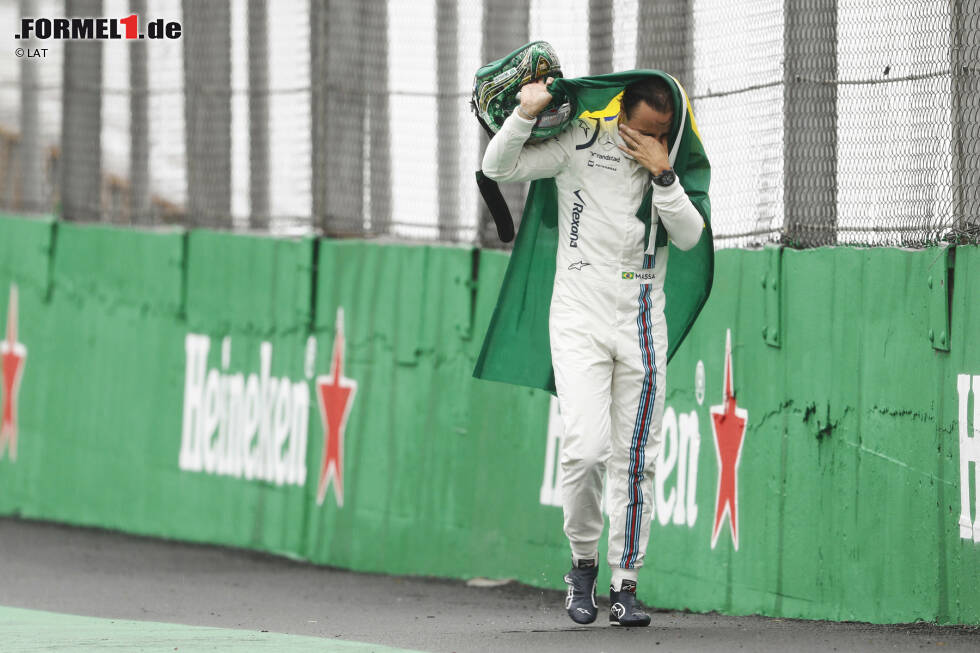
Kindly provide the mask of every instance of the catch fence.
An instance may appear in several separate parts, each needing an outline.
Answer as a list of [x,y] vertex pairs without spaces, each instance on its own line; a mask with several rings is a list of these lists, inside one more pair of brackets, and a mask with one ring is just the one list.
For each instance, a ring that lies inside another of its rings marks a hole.
[[[486,140],[468,108],[472,75],[479,66],[535,39],[553,43],[568,77],[641,67],[661,68],[680,78],[690,96],[712,166],[713,227],[719,248],[778,242],[797,247],[839,244],[903,246],[980,242],[980,3],[964,0],[516,0],[277,0],[7,0],[0,3],[0,21],[17,33],[24,18],[140,16],[140,29],[155,19],[181,23],[179,39],[99,40],[13,39],[0,62],[0,208],[56,214],[66,220],[368,237],[500,246],[473,180]],[[519,216],[524,187],[515,184],[504,189],[513,213]]]

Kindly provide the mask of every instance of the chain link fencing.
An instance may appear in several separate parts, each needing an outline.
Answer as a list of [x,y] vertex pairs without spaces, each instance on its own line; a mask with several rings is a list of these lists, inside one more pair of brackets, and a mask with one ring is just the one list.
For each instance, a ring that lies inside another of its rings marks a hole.
[[[641,67],[659,67],[679,77],[690,96],[712,166],[712,220],[719,248],[777,243],[800,247],[827,245],[898,246],[980,242],[980,4],[969,0],[569,0],[435,0],[421,3],[370,0],[0,0],[1,22],[18,32],[23,18],[140,16],[140,30],[156,19],[181,23],[180,38],[122,40],[9,39],[10,53],[0,57],[0,207],[7,210],[54,213],[66,220],[149,226],[169,225],[500,246],[473,179],[487,140],[469,110],[470,85],[476,68],[534,39],[553,43],[568,77]],[[518,217],[527,186],[516,184],[503,188],[512,213]],[[45,50],[43,56],[15,56],[14,49]]]

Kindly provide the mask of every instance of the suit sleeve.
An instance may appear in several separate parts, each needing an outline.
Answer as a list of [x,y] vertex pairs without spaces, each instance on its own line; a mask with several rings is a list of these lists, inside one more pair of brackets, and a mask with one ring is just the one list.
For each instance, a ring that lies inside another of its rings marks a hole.
[[663,187],[653,184],[653,203],[664,227],[675,246],[682,250],[689,250],[697,244],[705,227],[704,219],[689,198],[679,180],[667,187]]
[[567,130],[557,137],[549,139],[541,143],[527,144],[535,121],[522,119],[516,111],[504,121],[500,130],[489,142],[482,161],[482,171],[489,178],[499,182],[519,182],[554,177],[566,167],[571,155],[571,130]]

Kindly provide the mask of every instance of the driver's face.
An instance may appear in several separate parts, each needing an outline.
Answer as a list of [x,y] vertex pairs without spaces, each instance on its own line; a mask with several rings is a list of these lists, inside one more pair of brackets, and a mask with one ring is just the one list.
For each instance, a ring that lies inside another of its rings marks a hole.
[[643,134],[655,138],[666,145],[672,121],[672,112],[665,113],[658,111],[645,102],[640,100],[632,109],[631,116],[627,119],[625,111],[620,111],[619,122]]

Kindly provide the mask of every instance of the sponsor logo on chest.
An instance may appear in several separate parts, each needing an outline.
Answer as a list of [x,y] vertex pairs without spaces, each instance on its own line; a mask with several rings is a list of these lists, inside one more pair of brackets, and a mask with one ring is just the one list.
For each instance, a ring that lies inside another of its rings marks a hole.
[[605,154],[592,150],[590,153],[590,157],[586,165],[591,168],[597,168],[614,172],[619,170],[619,165],[622,160],[622,157],[609,154]]

